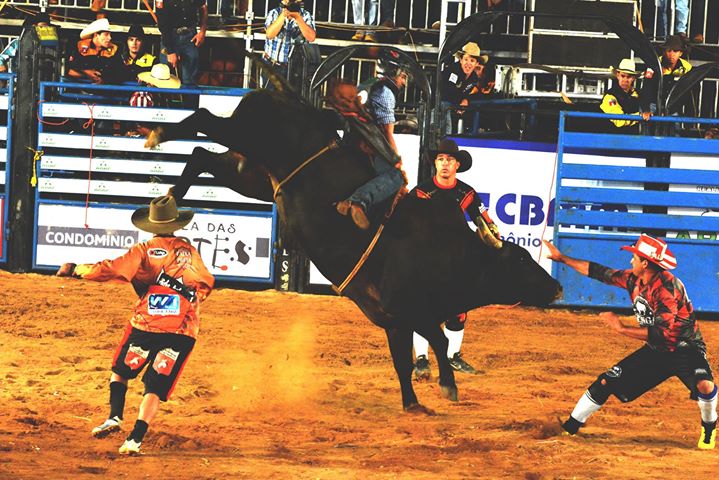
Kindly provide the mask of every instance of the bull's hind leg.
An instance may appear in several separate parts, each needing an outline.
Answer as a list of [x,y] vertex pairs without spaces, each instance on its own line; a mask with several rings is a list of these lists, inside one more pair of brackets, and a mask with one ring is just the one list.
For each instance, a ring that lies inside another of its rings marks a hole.
[[439,324],[434,324],[426,329],[418,330],[418,333],[424,337],[429,343],[435,355],[438,364],[439,372],[439,383],[442,396],[452,401],[458,401],[458,391],[454,376],[454,372],[449,362],[447,353],[448,349],[448,340]]
[[152,148],[163,142],[174,140],[195,138],[198,132],[205,134],[213,141],[222,144],[235,151],[240,150],[238,143],[238,136],[239,125],[235,119],[218,117],[202,107],[180,122],[175,124],[170,123],[154,128],[148,135],[145,144],[145,148]]
[[385,330],[387,335],[394,366],[399,379],[404,410],[411,413],[422,413],[434,415],[434,411],[419,404],[412,385],[411,375],[413,367],[412,358],[412,331],[408,329],[391,328]]
[[272,187],[268,176],[263,167],[245,163],[243,156],[230,150],[221,154],[217,154],[200,147],[196,147],[193,152],[176,184],[172,189],[172,193],[178,201],[183,198],[190,186],[194,184],[199,175],[203,173],[209,173],[213,175],[215,184],[227,187],[243,195],[265,201],[272,201]]

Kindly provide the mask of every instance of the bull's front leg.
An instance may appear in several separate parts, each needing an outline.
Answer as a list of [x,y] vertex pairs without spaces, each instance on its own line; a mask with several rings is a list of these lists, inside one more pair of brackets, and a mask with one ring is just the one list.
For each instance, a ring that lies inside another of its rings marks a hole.
[[200,108],[192,114],[178,123],[169,123],[153,128],[148,135],[145,144],[145,148],[152,148],[166,141],[182,139],[192,139],[196,137],[198,132],[204,134],[213,141],[224,145],[233,150],[240,150],[237,145],[238,139],[238,124],[230,118],[217,117],[204,108]]
[[391,328],[393,329],[385,329],[395,370],[399,379],[402,397],[402,401],[404,410],[411,413],[423,413],[433,415],[433,411],[423,406],[419,403],[413,388],[411,376],[413,367],[412,356],[412,331],[408,329]]
[[458,401],[458,390],[456,384],[453,370],[449,362],[447,353],[448,349],[448,340],[441,328],[440,324],[433,323],[430,327],[418,331],[429,343],[435,355],[438,364],[439,372],[439,383],[442,396],[452,401]]

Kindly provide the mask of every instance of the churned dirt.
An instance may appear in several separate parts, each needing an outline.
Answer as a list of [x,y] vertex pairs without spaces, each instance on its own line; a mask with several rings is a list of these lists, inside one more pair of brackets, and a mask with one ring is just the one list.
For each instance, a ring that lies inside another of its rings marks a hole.
[[[226,478],[279,479],[458,479],[465,478],[572,479],[676,479],[709,478],[719,464],[719,451],[698,451],[699,411],[679,381],[673,379],[628,406],[611,399],[577,438],[558,436],[556,416],[565,416],[594,377],[640,344],[612,333],[601,323],[596,313],[553,309],[487,307],[470,312],[464,347],[465,358],[484,371],[478,376],[457,375],[461,401],[453,404],[441,398],[436,382],[415,384],[420,401],[437,412],[435,416],[404,414],[384,332],[370,324],[350,301],[339,297],[218,289],[203,306],[201,336],[172,399],[163,405],[144,442],[142,456],[122,457],[116,452],[135,419],[143,388],[139,380],[131,384],[127,402],[125,431],[101,440],[90,437],[90,429],[107,417],[109,365],[135,297],[129,285],[95,283],[33,274],[19,275],[0,272],[0,478],[118,478],[193,479]],[[715,368],[719,343],[719,324],[704,321],[702,325]]]

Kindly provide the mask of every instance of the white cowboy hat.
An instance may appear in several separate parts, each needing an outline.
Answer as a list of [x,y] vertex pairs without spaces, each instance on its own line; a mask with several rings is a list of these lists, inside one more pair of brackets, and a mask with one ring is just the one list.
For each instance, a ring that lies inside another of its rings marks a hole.
[[106,31],[110,31],[110,24],[108,18],[102,18],[92,22],[81,31],[80,36],[81,39],[86,39],[91,38],[96,33]]
[[637,75],[640,73],[636,71],[636,64],[632,59],[626,58],[621,60],[618,67],[614,68],[614,72],[619,72],[631,75]]
[[138,74],[138,79],[153,86],[160,88],[178,88],[182,85],[180,79],[176,76],[171,74],[169,66],[165,64],[159,63],[154,65],[150,71],[142,72]]
[[481,55],[481,50],[477,43],[473,42],[466,43],[461,50],[454,55],[461,60],[462,56],[466,54],[476,58],[480,64],[486,64],[489,59],[489,55]]

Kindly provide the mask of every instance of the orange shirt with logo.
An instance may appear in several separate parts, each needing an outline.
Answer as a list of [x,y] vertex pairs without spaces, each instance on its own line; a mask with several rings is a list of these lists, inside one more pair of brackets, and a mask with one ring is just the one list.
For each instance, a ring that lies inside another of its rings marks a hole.
[[133,327],[147,332],[180,334],[196,338],[199,331],[199,305],[210,293],[214,284],[214,278],[204,264],[197,250],[183,238],[157,236],[147,241],[134,245],[127,253],[113,260],[105,260],[92,265],[78,265],[75,269],[75,274],[87,280],[102,281],[120,280],[132,283],[139,297],[130,322]]

